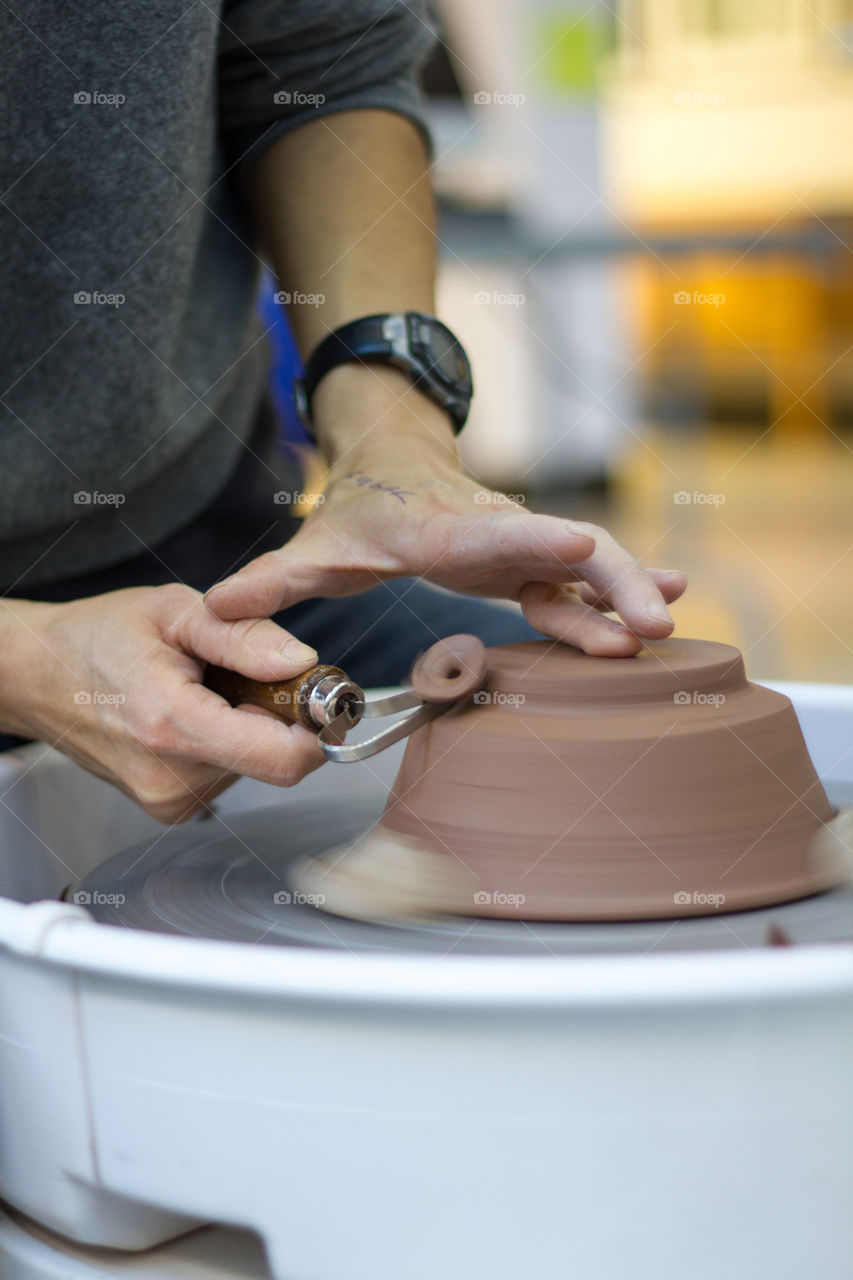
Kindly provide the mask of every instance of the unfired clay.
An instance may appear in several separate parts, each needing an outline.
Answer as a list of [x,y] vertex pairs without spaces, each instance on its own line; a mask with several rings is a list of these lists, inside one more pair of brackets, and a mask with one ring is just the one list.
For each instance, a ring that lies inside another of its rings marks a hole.
[[[370,836],[350,863],[333,855],[301,869],[299,882],[315,888],[322,877],[327,910],[376,918],[406,912],[441,912],[535,920],[619,920],[710,914],[790,901],[830,887],[844,878],[838,862],[814,836],[833,815],[808,754],[791,704],[785,696],[747,681],[740,652],[725,644],[669,638],[628,659],[589,657],[566,645],[544,641],[487,649],[488,674],[484,687],[464,709],[438,718],[412,735],[378,832],[383,873],[372,876]],[[387,859],[388,837],[399,841],[400,858]],[[348,885],[358,882],[358,905],[348,895]]]

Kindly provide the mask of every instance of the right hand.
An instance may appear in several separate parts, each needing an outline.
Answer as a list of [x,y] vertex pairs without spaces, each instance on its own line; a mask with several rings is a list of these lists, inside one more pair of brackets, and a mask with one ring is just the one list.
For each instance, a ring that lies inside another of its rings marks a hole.
[[324,762],[316,735],[300,725],[291,726],[255,708],[233,708],[202,684],[206,661],[263,681],[288,679],[315,666],[318,655],[268,618],[223,622],[208,611],[199,592],[175,583],[160,587],[126,589],[58,605],[9,600],[0,661],[0,729],[50,743],[90,771],[118,786],[158,820],[171,824],[185,821],[243,774],[280,786],[290,786]]

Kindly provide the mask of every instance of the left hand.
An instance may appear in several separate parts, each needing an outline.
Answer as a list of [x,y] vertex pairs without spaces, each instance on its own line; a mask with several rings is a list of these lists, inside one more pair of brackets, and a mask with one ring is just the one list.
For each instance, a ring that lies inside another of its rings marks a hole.
[[[533,513],[465,477],[451,459],[425,441],[398,432],[391,447],[349,450],[333,465],[323,500],[285,547],[259,557],[206,594],[206,604],[221,619],[265,617],[311,597],[338,597],[361,592],[389,578],[415,576],[464,593],[517,600],[532,627],[594,655],[630,656],[638,652],[644,639],[662,639],[674,628],[665,606],[685,590],[685,574],[672,570],[642,569],[602,527]],[[612,609],[623,622],[605,616]]]

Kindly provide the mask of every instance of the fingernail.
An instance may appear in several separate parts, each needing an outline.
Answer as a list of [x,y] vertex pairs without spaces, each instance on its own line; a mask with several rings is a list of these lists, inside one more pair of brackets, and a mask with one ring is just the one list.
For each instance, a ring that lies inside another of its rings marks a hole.
[[570,520],[564,521],[567,531],[572,535],[585,538],[594,543],[594,538],[589,534],[587,530],[580,528],[578,524]]
[[318,653],[312,648],[295,639],[289,639],[282,647],[282,653],[287,659],[296,663],[312,663],[316,664],[318,660]]
[[645,612],[648,618],[653,621],[658,622],[664,622],[671,625],[673,624],[673,620],[667,609],[662,603],[655,602],[647,605]]
[[614,619],[606,619],[607,625],[611,631],[617,634],[631,634],[630,629]]
[[235,580],[235,576],[233,575],[211,586],[205,593],[205,598],[222,587],[227,586]]

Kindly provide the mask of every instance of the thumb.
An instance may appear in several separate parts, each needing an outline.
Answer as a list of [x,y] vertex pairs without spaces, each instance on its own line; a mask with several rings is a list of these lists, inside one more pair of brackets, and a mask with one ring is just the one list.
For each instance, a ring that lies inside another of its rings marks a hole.
[[193,657],[235,671],[256,680],[269,681],[288,679],[316,665],[319,657],[314,649],[302,643],[289,632],[268,618],[255,616],[234,621],[224,621],[213,615],[199,598],[194,607],[166,620],[161,633],[167,643]]

